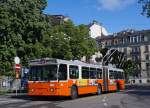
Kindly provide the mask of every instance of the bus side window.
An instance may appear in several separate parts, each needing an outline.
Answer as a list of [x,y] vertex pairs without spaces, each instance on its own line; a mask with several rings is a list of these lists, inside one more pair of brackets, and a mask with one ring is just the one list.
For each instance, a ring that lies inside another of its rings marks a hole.
[[114,71],[114,78],[117,79],[118,79],[118,71]]
[[70,79],[78,79],[79,77],[79,70],[78,66],[76,66],[70,65],[69,68],[69,73]]
[[67,65],[65,64],[60,64],[59,66],[58,79],[61,80],[67,80]]
[[31,68],[32,75],[31,80],[36,81],[37,77],[37,73],[36,75],[37,71],[37,67],[36,66]]
[[90,78],[92,79],[96,79],[97,74],[96,69],[97,68],[90,68]]
[[120,71],[116,72],[118,73],[118,79],[122,79],[122,76]]
[[45,67],[40,66],[38,67],[36,67],[36,81],[40,81],[43,80],[43,68]]
[[122,79],[125,79],[124,76],[125,78],[124,73],[125,72],[120,72],[122,73]]
[[109,72],[109,79],[114,79],[114,73],[111,69]]
[[31,80],[33,79],[33,67],[30,67],[29,72],[28,79]]
[[87,67],[82,67],[82,79],[89,79],[89,68]]
[[102,69],[97,69],[97,79],[102,79]]
[[124,77],[123,72],[120,72],[121,78],[119,79],[124,79]]
[[48,66],[44,66],[43,68],[43,72],[41,73],[43,73],[42,77],[43,81],[48,81],[48,75],[49,71],[48,70]]

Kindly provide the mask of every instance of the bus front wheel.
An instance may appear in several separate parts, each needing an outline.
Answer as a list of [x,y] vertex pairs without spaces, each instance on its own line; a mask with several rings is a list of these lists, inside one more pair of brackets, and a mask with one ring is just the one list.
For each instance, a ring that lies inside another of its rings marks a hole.
[[78,95],[77,87],[73,86],[71,88],[71,99],[75,99],[79,96]]

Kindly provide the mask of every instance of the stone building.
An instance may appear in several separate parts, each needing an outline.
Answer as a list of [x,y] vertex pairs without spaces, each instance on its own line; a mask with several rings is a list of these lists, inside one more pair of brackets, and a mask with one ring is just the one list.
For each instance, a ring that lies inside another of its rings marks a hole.
[[124,53],[125,55],[125,59],[130,59],[136,61],[136,62],[138,65],[138,67],[134,73],[135,74],[131,77],[134,79],[140,79],[141,82],[141,78],[143,82],[145,82],[150,81],[150,30],[145,30],[137,31],[130,29],[131,30],[122,31],[118,33],[114,33],[113,35],[99,37],[98,40],[98,42],[108,48],[113,48],[118,50]]
[[103,36],[107,36],[108,34],[108,33],[105,27],[102,26],[102,24],[94,20],[90,25],[89,23],[89,33],[90,37],[94,38]]
[[51,15],[50,18],[51,18],[51,22],[52,26],[57,25],[63,24],[64,22],[69,20],[70,18],[66,16],[62,15]]

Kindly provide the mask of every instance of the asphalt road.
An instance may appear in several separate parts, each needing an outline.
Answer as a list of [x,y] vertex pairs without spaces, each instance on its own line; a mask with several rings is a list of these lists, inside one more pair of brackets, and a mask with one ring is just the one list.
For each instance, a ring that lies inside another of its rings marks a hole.
[[36,97],[32,98],[24,95],[15,96],[15,94],[3,95],[0,96],[0,108],[150,108],[150,85],[132,85],[126,87],[128,88],[124,91],[111,93],[106,93],[99,96],[95,95],[87,95],[81,96],[77,99],[73,100],[68,99],[70,98],[56,97]]

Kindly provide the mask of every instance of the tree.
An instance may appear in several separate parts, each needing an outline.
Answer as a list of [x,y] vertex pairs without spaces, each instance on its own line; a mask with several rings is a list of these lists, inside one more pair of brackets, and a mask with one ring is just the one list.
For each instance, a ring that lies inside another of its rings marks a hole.
[[[45,55],[45,45],[41,44],[45,35],[48,34],[48,29],[49,31],[50,26],[47,21],[46,21],[44,16],[42,16],[42,12],[45,7],[47,4],[46,0],[1,0],[0,3],[0,39],[1,37],[0,44],[0,61],[1,63],[0,70],[7,72],[11,71],[13,67],[13,60],[16,55],[17,55],[21,58],[22,64],[23,65],[27,65],[28,61],[28,59],[33,58],[41,57],[41,55]],[[50,54],[46,54],[49,55],[50,57]],[[49,47],[48,50],[50,50]]]
[[139,0],[139,4],[140,2],[142,4],[143,12],[142,10],[142,15],[147,15],[145,16],[150,17],[150,0]]
[[87,26],[85,25],[83,25],[75,26],[71,20],[65,22],[61,25],[54,26],[53,28],[52,39],[53,41],[51,46],[53,51],[52,57],[56,58],[72,60],[70,59],[77,59],[79,60],[84,56],[88,57],[94,54],[96,47],[96,43],[94,39],[90,38],[89,34],[89,30]]
[[134,73],[134,72],[137,68],[137,63],[131,60],[127,60],[125,61],[124,61],[123,65],[123,69],[125,73],[125,78],[127,82],[128,80],[130,75],[131,77]]
[[22,66],[28,66],[28,61],[32,59],[42,58],[47,57],[51,57],[70,60],[71,59],[79,59],[83,56],[91,56],[95,51],[95,40],[89,37],[89,30],[87,26],[83,25],[75,26],[71,20],[68,21],[56,26],[51,26],[51,22],[49,16],[50,15],[47,15],[43,14],[43,9],[44,10],[47,4],[46,0],[1,0],[0,3],[0,39],[1,37],[0,44],[0,74],[4,74],[6,72],[11,73],[14,64],[13,60],[16,55],[20,57]]

